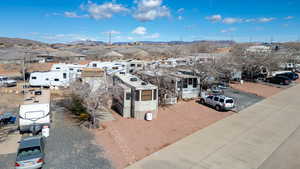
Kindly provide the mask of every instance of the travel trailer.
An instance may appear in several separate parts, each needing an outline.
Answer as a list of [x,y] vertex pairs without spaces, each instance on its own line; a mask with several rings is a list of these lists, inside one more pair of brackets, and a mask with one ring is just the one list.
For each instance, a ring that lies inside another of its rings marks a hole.
[[127,67],[126,69],[126,64],[119,62],[121,63],[115,62],[104,62],[92,61],[94,62],[90,62],[87,66],[89,68],[98,68],[102,69],[106,71],[108,75],[112,75],[119,72],[123,72],[126,73],[127,71],[126,72]]
[[27,93],[26,92],[23,103],[19,108],[19,127],[20,133],[29,132],[36,132],[42,129],[43,126],[47,126],[50,127],[51,118],[50,109],[50,91],[48,90],[32,90]]
[[82,70],[82,69],[86,67],[86,65],[73,64],[59,63],[57,64],[53,64],[51,68],[51,71],[60,71],[69,72],[72,77],[70,78],[75,79],[79,77],[80,77]]
[[157,116],[158,108],[158,87],[148,83],[141,80],[137,77],[133,75],[129,74],[121,74],[119,73],[114,76],[114,92],[113,107],[124,117],[129,118],[133,118],[137,119],[142,120],[146,119],[146,116],[150,115],[154,118],[158,117]]
[[52,87],[50,86],[59,87],[68,87],[73,80],[76,80],[72,78],[72,74],[70,72],[66,71],[51,71],[49,72],[34,72],[30,74],[29,84],[33,87]]

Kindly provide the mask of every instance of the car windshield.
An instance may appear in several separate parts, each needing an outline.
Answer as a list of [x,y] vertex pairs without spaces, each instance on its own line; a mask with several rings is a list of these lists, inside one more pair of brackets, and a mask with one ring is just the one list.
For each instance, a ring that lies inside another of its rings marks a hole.
[[18,155],[19,156],[23,157],[28,156],[36,155],[41,153],[40,147],[36,146],[37,147],[32,147],[24,148],[19,150]]
[[233,103],[233,100],[232,99],[228,99],[227,101],[226,99],[226,103]]

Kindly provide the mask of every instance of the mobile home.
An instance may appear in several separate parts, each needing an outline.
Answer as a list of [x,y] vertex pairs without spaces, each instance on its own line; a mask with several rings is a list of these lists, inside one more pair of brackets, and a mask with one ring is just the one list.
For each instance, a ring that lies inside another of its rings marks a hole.
[[80,77],[82,70],[82,69],[86,67],[86,65],[72,64],[60,63],[58,64],[53,64],[51,68],[51,71],[62,71],[69,72],[69,73],[71,77],[71,78],[75,79],[79,77]]
[[50,71],[48,72],[34,72],[30,74],[29,85],[35,87],[49,87],[53,86],[62,87],[68,87],[73,80],[71,75],[70,72],[66,71]]
[[41,90],[37,91],[33,90],[25,94],[24,101],[22,105],[20,105],[19,110],[19,128],[21,133],[28,132],[33,132],[32,130],[36,131],[38,127],[38,130],[42,129],[42,126],[46,126],[50,127],[51,118],[50,107],[50,91],[48,90]]
[[153,118],[157,118],[158,106],[158,87],[143,81],[137,77],[133,75],[129,74],[119,74],[119,73],[114,76],[114,84],[115,88],[114,95],[113,104],[119,112],[123,117],[127,117],[143,120],[146,118],[146,115],[151,114]]

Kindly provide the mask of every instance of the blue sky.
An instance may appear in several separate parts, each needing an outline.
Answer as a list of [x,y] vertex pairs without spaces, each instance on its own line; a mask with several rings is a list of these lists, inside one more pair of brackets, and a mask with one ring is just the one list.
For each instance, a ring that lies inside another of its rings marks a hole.
[[200,40],[233,40],[242,42],[249,41],[269,41],[272,39],[275,41],[292,41],[299,40],[300,36],[300,0],[207,0],[106,0],[16,0],[1,0],[0,7],[0,36],[5,37],[15,37],[32,39],[51,43],[58,42],[66,42],[80,40],[97,40],[108,41],[108,32],[111,32],[113,41],[140,41],[144,40],[153,41],[162,41],[183,40],[187,41]]

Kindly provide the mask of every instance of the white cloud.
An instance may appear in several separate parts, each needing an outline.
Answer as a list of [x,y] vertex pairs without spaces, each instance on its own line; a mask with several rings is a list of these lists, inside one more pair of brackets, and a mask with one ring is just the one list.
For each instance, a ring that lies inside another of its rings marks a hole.
[[177,13],[182,13],[186,10],[183,8],[179,8],[177,11]]
[[204,19],[206,19],[213,22],[217,22],[222,20],[222,16],[219,14],[214,14],[216,15],[208,16]]
[[183,20],[183,16],[178,16],[177,19],[179,20]]
[[133,34],[142,35],[146,35],[147,33],[147,29],[144,27],[140,26],[138,27],[132,31]]
[[296,18],[293,16],[288,16],[283,19],[287,20],[290,20]]
[[80,8],[87,11],[89,14],[89,16],[97,20],[102,19],[107,19],[112,18],[114,14],[123,13],[130,12],[128,11],[130,10],[123,6],[124,5],[114,3],[114,1],[112,2],[108,2],[101,4],[97,4],[90,1],[89,1],[87,5],[81,5]]
[[272,17],[268,18],[266,17],[261,18],[257,19],[258,22],[267,23],[265,22],[270,22],[276,19],[277,18]]
[[114,35],[121,34],[121,32],[114,30],[109,30],[111,31],[103,32],[105,34],[110,34]]
[[133,15],[134,18],[140,21],[151,21],[161,17],[166,17],[170,16],[170,11],[168,7],[164,5],[162,5],[162,1],[164,0],[136,0],[135,2],[137,5],[137,7]]
[[85,18],[89,16],[87,15],[79,15],[75,12],[71,12],[67,11],[63,13],[65,14],[64,15],[65,17],[74,18]]
[[160,34],[158,33],[153,33],[153,34],[145,36],[144,37],[144,38],[149,39],[156,39],[160,37]]
[[228,28],[230,29],[225,29],[221,30],[221,33],[225,33],[234,32],[238,29],[235,28]]
[[230,24],[239,23],[243,21],[243,19],[239,18],[225,18],[224,20],[223,18],[223,23],[228,24]]

